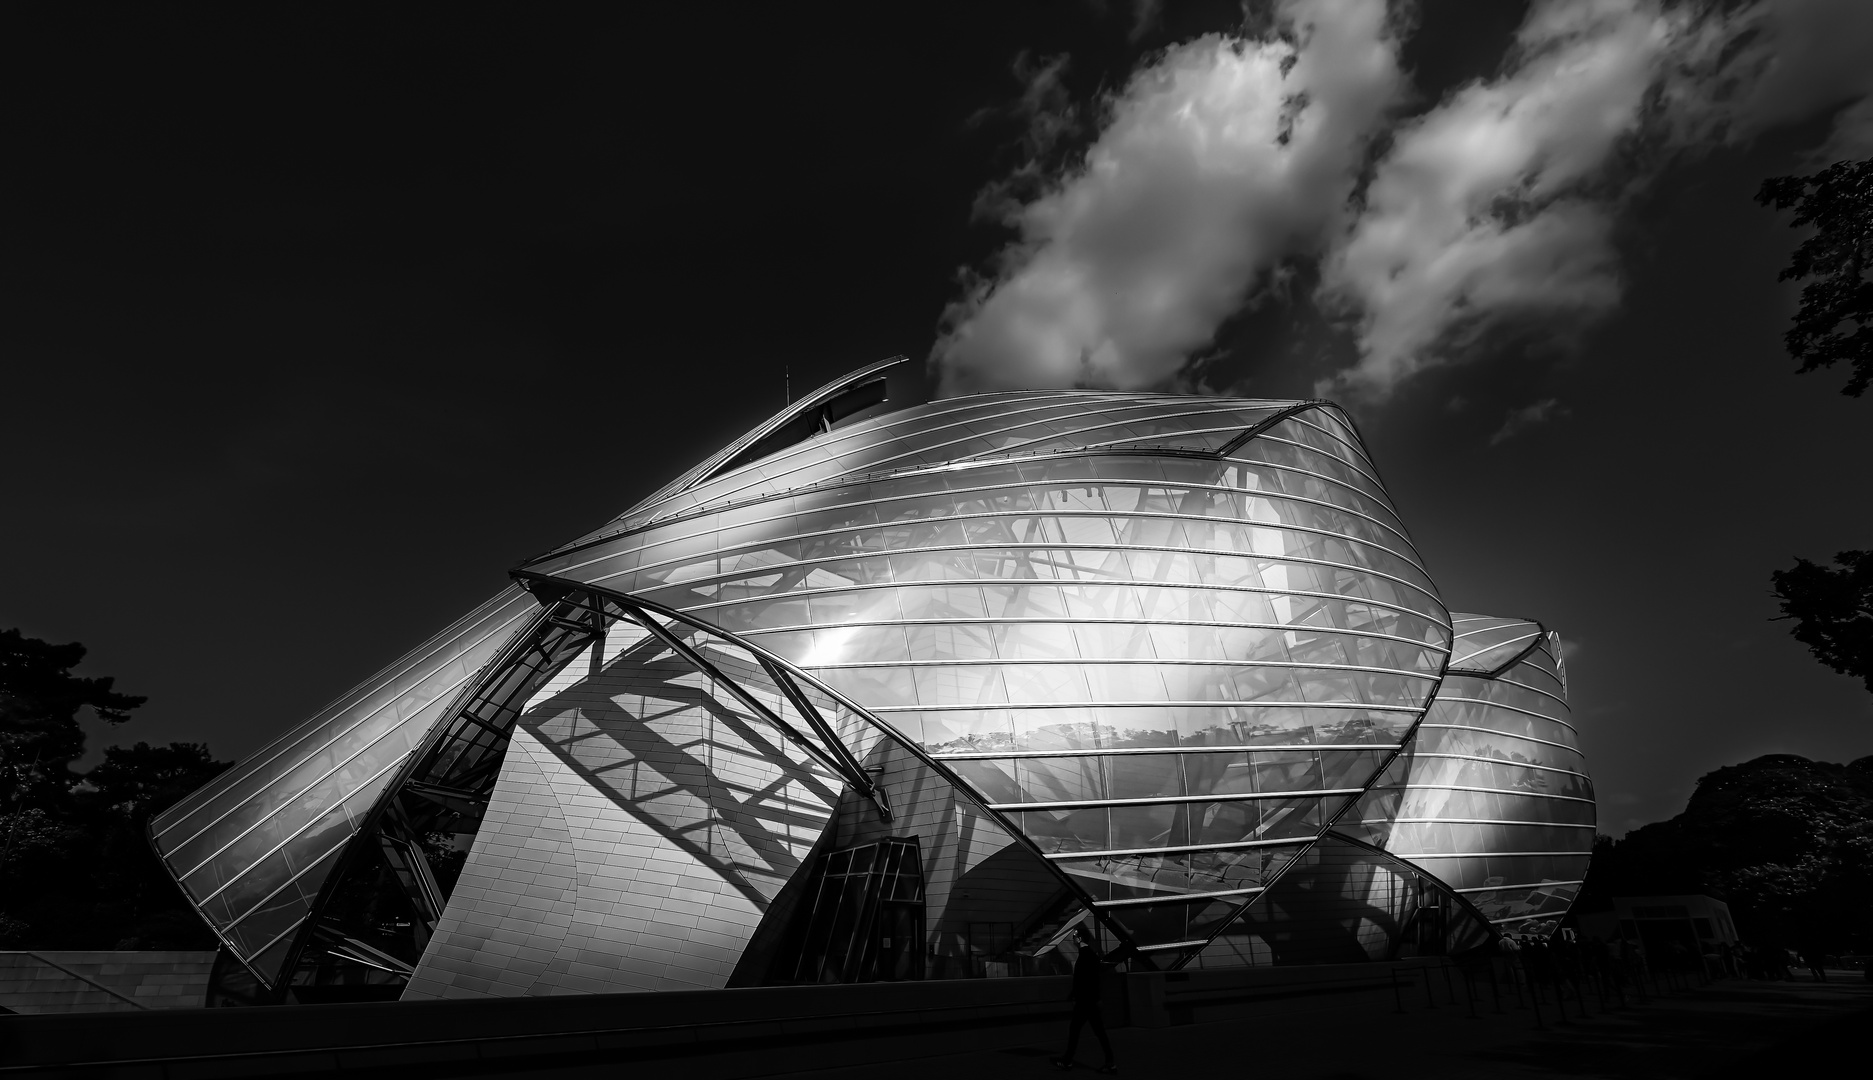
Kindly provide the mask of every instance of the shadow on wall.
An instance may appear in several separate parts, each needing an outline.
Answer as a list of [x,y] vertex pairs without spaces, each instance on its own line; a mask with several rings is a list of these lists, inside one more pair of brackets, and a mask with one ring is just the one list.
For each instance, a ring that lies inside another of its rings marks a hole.
[[[604,661],[602,669],[569,686],[549,685],[555,692],[530,704],[519,724],[597,794],[734,887],[751,902],[764,906],[797,869],[804,852],[818,840],[839,797],[841,781],[735,705],[725,702],[708,679],[649,635],[643,634]],[[710,658],[747,689],[764,689],[769,681],[757,670],[733,671],[737,659],[716,654]],[[776,693],[767,704],[785,716],[785,705]]]

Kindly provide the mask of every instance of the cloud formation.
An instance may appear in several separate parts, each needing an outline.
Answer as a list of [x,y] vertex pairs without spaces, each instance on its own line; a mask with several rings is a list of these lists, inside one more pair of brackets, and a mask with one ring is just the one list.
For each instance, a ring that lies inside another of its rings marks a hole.
[[1716,36],[1739,44],[1739,54],[1730,65],[1741,73],[1736,136],[1744,138],[1836,108],[1827,142],[1817,151],[1817,165],[1873,156],[1873,5],[1862,0],[1780,0],[1752,6],[1722,23]]
[[1642,5],[1616,1],[1591,4],[1550,4],[1536,9],[1517,35],[1508,71],[1499,79],[1467,85],[1435,109],[1399,130],[1366,191],[1364,209],[1324,264],[1323,293],[1330,302],[1355,312],[1360,362],[1336,381],[1342,388],[1377,396],[1431,361],[1454,334],[1476,334],[1505,316],[1562,313],[1591,316],[1615,304],[1620,292],[1611,236],[1613,206],[1588,189],[1616,144],[1638,130],[1644,100],[1672,43],[1672,26]]
[[1556,398],[1550,397],[1511,411],[1500,428],[1489,438],[1489,445],[1495,446],[1526,429],[1546,422],[1554,417],[1566,415],[1568,411]]
[[1211,35],[1162,52],[1107,103],[1102,129],[1082,162],[1023,175],[1020,197],[1001,199],[994,213],[1019,233],[991,276],[976,276],[946,313],[932,358],[947,391],[1082,384],[1135,388],[1168,384],[1250,298],[1297,260],[1318,260],[1321,304],[1351,330],[1359,359],[1319,389],[1378,400],[1419,370],[1471,356],[1499,329],[1577,330],[1617,305],[1621,291],[1614,229],[1630,196],[1658,170],[1710,147],[1739,143],[1778,126],[1831,114],[1827,160],[1873,152],[1873,4],[1862,0],[1766,0],[1742,4],[1689,0],[1536,0],[1496,76],[1467,84],[1413,117],[1400,113],[1411,91],[1398,65],[1398,26],[1382,5],[1361,0],[1288,0],[1269,35]]
[[1021,235],[996,277],[977,281],[949,311],[935,354],[948,393],[999,387],[1093,384],[1138,388],[1170,379],[1245,298],[1259,275],[1289,255],[1311,251],[1339,224],[1368,142],[1405,89],[1386,9],[1364,0],[1294,0],[1280,7],[1280,36],[1257,40],[1212,35],[1175,47],[1134,77],[1109,105],[1108,121],[1075,173],[1031,201],[1008,209],[1004,220]]
[[1873,81],[1866,51],[1873,42],[1873,5],[1843,0],[1795,0],[1726,10],[1691,4],[1665,6],[1645,0],[1552,0],[1536,5],[1518,32],[1502,76],[1463,87],[1423,116],[1401,126],[1365,193],[1364,209],[1323,267],[1323,299],[1353,314],[1360,360],[1318,389],[1380,398],[1416,370],[1460,356],[1480,337],[1507,324],[1559,335],[1564,325],[1575,332],[1618,304],[1621,292],[1613,229],[1628,195],[1674,158],[1721,141],[1736,142],[1849,100],[1830,144],[1853,144]]

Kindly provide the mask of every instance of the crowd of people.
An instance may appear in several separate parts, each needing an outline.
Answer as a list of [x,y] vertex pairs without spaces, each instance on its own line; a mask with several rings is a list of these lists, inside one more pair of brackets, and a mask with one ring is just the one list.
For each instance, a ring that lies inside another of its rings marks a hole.
[[1649,953],[1643,943],[1616,938],[1584,937],[1566,928],[1551,936],[1507,934],[1499,941],[1494,973],[1507,979],[1517,993],[1530,992],[1539,1000],[1550,991],[1561,1004],[1565,990],[1584,1003],[1586,991],[1598,994],[1603,1000],[1665,986],[1683,986],[1692,982],[1707,984],[1719,979],[1793,980],[1800,969],[1812,981],[1826,981],[1830,958],[1819,947],[1796,950],[1761,943],[1704,941],[1702,951],[1695,951],[1684,942],[1674,941]]

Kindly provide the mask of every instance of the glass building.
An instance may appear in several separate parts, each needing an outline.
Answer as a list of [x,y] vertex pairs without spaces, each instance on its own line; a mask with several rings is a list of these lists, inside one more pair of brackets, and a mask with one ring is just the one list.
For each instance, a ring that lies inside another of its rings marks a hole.
[[153,821],[153,845],[225,946],[228,974],[261,1000],[467,997],[1042,974],[1066,971],[1080,924],[1144,968],[1379,960],[1485,946],[1503,929],[1549,932],[1579,889],[1594,831],[1592,790],[1569,721],[1558,639],[1535,622],[1447,612],[1349,419],[1335,404],[1084,391],[1001,392],[894,408],[894,360],[859,371],[804,398],[601,528],[518,566],[508,589]]

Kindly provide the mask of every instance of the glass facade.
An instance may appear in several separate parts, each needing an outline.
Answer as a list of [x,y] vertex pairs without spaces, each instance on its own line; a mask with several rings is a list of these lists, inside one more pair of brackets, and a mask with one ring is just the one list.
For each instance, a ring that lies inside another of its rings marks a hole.
[[[1075,391],[992,393],[880,413],[882,365],[817,391],[599,530],[516,568],[517,586],[157,820],[151,832],[160,853],[234,953],[272,986],[300,979],[311,952],[364,956],[368,941],[321,939],[312,912],[332,903],[371,840],[431,931],[454,909],[434,838],[449,835],[471,860],[491,800],[500,803],[515,726],[546,684],[617,688],[644,659],[606,660],[606,637],[626,631],[713,685],[718,706],[777,732],[847,794],[820,809],[822,853],[800,863],[820,896],[847,895],[863,876],[831,851],[917,852],[917,918],[901,899],[864,897],[801,915],[805,887],[763,891],[738,980],[755,971],[917,971],[924,977],[1042,971],[1083,921],[1151,967],[1302,956],[1248,931],[1274,917],[1282,881],[1418,881],[1453,912],[1540,927],[1569,904],[1592,837],[1593,798],[1568,721],[1558,643],[1535,623],[1448,613],[1351,423],[1335,404]],[[786,952],[858,932],[837,919],[878,909],[928,946],[837,945],[838,963]],[[418,969],[432,950],[419,932],[398,962]],[[651,699],[636,690],[621,714],[652,723]],[[967,823],[996,842],[957,855]],[[1437,932],[1462,941],[1447,913]],[[990,885],[951,889],[974,873]]]
[[303,927],[342,852],[400,768],[474,676],[520,627],[535,619],[538,605],[526,591],[513,586],[331,705],[160,815],[149,830],[157,852],[195,905],[233,954],[270,982],[295,932]]
[[1404,858],[1438,876],[1503,930],[1546,934],[1559,923],[1583,883],[1597,827],[1593,789],[1566,704],[1564,668],[1558,636],[1532,622],[1461,614],[1452,617],[1458,634],[1450,668],[1425,719],[1406,751],[1362,800],[1342,831]]

